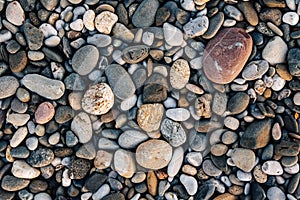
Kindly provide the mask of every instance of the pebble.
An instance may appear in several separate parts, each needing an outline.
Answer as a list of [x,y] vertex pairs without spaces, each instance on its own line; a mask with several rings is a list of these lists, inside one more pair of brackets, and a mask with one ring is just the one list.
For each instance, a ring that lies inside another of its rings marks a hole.
[[24,161],[20,160],[15,160],[17,161],[14,161],[11,171],[14,176],[18,178],[29,179],[33,179],[39,176],[40,175],[40,171],[39,170],[34,168],[29,165]]
[[190,118],[190,113],[187,109],[183,108],[174,108],[172,109],[168,109],[166,112],[166,116],[171,119],[175,121],[185,121]]
[[192,152],[188,153],[185,157],[190,164],[196,167],[200,166],[202,162],[203,158],[201,153],[199,152]]
[[189,65],[187,61],[183,59],[179,59],[175,61],[171,67],[170,72],[170,82],[173,88],[177,89],[181,89],[185,87],[185,86],[188,82],[190,77],[190,70]]
[[293,76],[298,76],[299,78],[300,74],[300,70],[298,64],[297,64],[300,60],[300,55],[299,57],[300,50],[297,48],[293,48],[288,51],[288,52],[287,58],[289,69],[290,74]]
[[299,15],[295,12],[287,12],[283,15],[282,20],[283,22],[292,26],[295,26],[299,21]]
[[118,143],[122,148],[129,149],[135,148],[141,143],[146,140],[147,140],[148,136],[145,134],[139,131],[133,130],[126,130],[120,135],[118,139]]
[[246,80],[254,80],[262,78],[263,75],[268,71],[269,67],[269,65],[267,61],[263,60],[256,60],[258,61],[253,61],[248,64],[244,69],[242,73],[242,77]]
[[285,62],[286,56],[288,51],[288,47],[286,43],[283,41],[281,37],[277,36],[271,38],[264,48],[262,52],[262,58],[269,62],[272,65],[283,63]]
[[76,72],[80,75],[86,75],[90,73],[96,66],[99,58],[99,52],[97,48],[95,46],[91,45],[87,45],[83,47],[82,47],[78,50],[75,53],[72,59],[72,66],[75,72]]
[[54,154],[52,150],[48,148],[40,147],[36,150],[32,151],[30,155],[26,160],[27,163],[33,167],[43,167],[48,165],[52,162],[54,158]]
[[78,19],[76,20],[71,23],[70,24],[70,28],[75,31],[81,31],[83,29],[84,25],[82,19]]
[[237,93],[229,99],[227,106],[228,111],[229,109],[230,114],[234,115],[235,114],[239,114],[243,112],[247,107],[250,101],[250,98],[247,94],[243,92],[239,92]]
[[162,118],[163,117],[164,109],[163,105],[158,103],[154,103],[156,104],[145,104],[141,106],[138,110],[137,116],[137,120],[138,124],[144,131],[149,132],[157,131],[159,129]]
[[84,110],[88,113],[95,115],[101,115],[106,113],[113,107],[114,103],[114,95],[111,89],[108,84],[104,83],[99,83],[99,84],[91,86],[85,93],[81,101],[81,105]]
[[7,191],[12,192],[21,190],[25,188],[29,185],[30,181],[30,180],[25,179],[21,179],[10,175],[5,175],[2,180],[1,185],[2,188]]
[[204,173],[208,175],[209,176],[220,176],[222,173],[222,171],[215,166],[211,160],[207,159],[208,160],[204,160],[202,164]]
[[163,137],[169,142],[171,146],[176,147],[177,147],[185,143],[186,139],[186,134],[182,126],[178,123],[169,119],[164,119],[161,124],[161,126],[160,130]]
[[232,144],[238,139],[238,135],[234,132],[232,131],[227,131],[223,133],[221,139],[223,143],[227,145]]
[[181,147],[177,147],[179,148],[174,149],[173,155],[171,160],[169,164],[168,165],[167,172],[169,177],[173,178],[174,177],[177,175],[180,169],[183,162],[184,152],[183,148]]
[[51,103],[47,102],[42,102],[38,107],[35,112],[35,119],[38,124],[45,124],[49,122],[54,116],[55,112],[54,106]]
[[92,196],[92,199],[97,200],[103,199],[103,197],[107,196],[110,192],[110,188],[108,184],[106,184],[102,185]]
[[183,26],[183,30],[186,35],[191,38],[194,38],[203,35],[207,30],[209,26],[209,21],[207,17],[208,16],[200,16],[196,18],[192,20],[191,20]]
[[25,75],[21,81],[21,82],[25,87],[31,91],[36,93],[45,98],[53,100],[59,99],[64,93],[65,92],[65,88],[64,83],[58,80],[50,79],[44,76],[36,74],[28,74],[26,75]]
[[209,25],[209,27],[207,31],[201,36],[205,39],[212,39],[217,33],[222,25],[224,21],[224,16],[223,12],[218,12],[217,14],[210,18]]
[[26,67],[28,60],[27,56],[25,51],[21,50],[20,51],[14,54],[10,54],[9,57],[9,65],[12,72],[17,73],[23,71]]
[[113,91],[115,96],[122,100],[124,100],[130,97],[134,94],[136,89],[134,84],[131,78],[126,70],[121,66],[116,64],[111,64],[113,65],[110,65],[106,68],[105,73],[108,80],[108,82]]
[[96,16],[95,21],[95,26],[97,30],[101,33],[108,34],[110,34],[113,27],[118,20],[118,16],[115,14],[111,12],[107,11],[103,11],[98,15]]
[[[252,50],[252,40],[251,36],[242,29],[236,28],[226,28],[218,33],[218,35],[209,41],[204,51],[203,58],[203,67],[205,74],[207,78],[216,83],[221,84],[225,84],[230,82],[235,79],[238,74],[240,73],[246,62]],[[239,59],[232,59],[233,62],[229,63],[224,61],[229,59],[230,57],[234,57]],[[221,38],[222,38],[222,43],[219,43]],[[220,54],[218,53],[219,51],[224,53]],[[235,34],[234,38],[230,37]]]
[[163,31],[164,37],[168,45],[173,46],[180,46],[183,42],[183,33],[176,27],[168,23],[164,23],[163,27]]
[[232,153],[231,158],[234,164],[240,169],[246,172],[249,172],[254,168],[255,164],[255,155],[253,151],[248,149],[239,148],[235,148]]
[[95,34],[91,36],[88,36],[87,41],[88,44],[91,44],[97,47],[106,47],[111,44],[111,42],[112,40],[110,36],[103,34]]
[[242,1],[238,3],[237,6],[242,13],[244,14],[245,18],[248,22],[250,25],[255,26],[257,25],[259,21],[258,16],[256,10],[255,10],[252,2],[244,1]]
[[1,44],[3,42],[9,41],[12,37],[12,33],[10,31],[4,30],[0,32],[0,40]]
[[69,177],[72,179],[82,179],[86,176],[89,171],[91,166],[90,167],[90,162],[88,160],[79,158],[75,158],[70,161],[69,172]]
[[0,99],[4,99],[13,95],[14,95],[19,87],[19,83],[17,79],[15,77],[11,76],[3,76],[1,77],[0,78]]
[[241,181],[246,181],[244,182],[251,181],[252,177],[252,174],[249,172],[244,172],[240,170],[238,170],[237,173],[237,178]]
[[78,138],[80,143],[87,143],[92,137],[93,132],[92,130],[92,126],[90,118],[86,113],[82,112],[79,112],[73,119],[71,125],[71,129],[75,134]]
[[283,174],[283,169],[279,162],[274,160],[269,160],[265,162],[264,162],[262,166],[262,170],[265,174],[272,175],[279,175]]
[[6,8],[6,12],[5,15],[7,20],[11,23],[17,26],[21,26],[24,23],[25,19],[25,15],[24,11],[22,7],[18,1],[13,1],[8,4]]
[[228,128],[232,130],[237,130],[240,124],[238,119],[237,119],[233,117],[229,116],[225,118],[224,121],[224,125]]
[[242,21],[243,19],[243,14],[235,7],[230,5],[226,5],[224,8],[224,13],[229,17],[234,19],[238,21]]
[[113,159],[113,154],[109,153],[109,152],[102,150],[98,150],[94,161],[94,166],[99,169],[105,169],[109,167],[110,165],[111,167],[112,157]]
[[141,144],[137,147],[136,154],[136,160],[139,165],[145,168],[150,169],[156,170],[159,169],[166,167],[171,160],[172,156],[172,147],[166,142],[162,140],[153,139],[145,142]]
[[148,57],[149,53],[149,48],[147,46],[143,45],[135,45],[137,46],[132,46],[125,48],[122,52],[122,57],[124,61],[131,64],[135,64],[142,61],[146,58]]
[[300,105],[300,92],[298,92],[294,95],[293,100],[294,104],[298,106]]
[[114,166],[116,171],[122,176],[126,178],[131,178],[136,171],[136,168],[134,158],[132,153],[128,151],[122,149],[118,149],[114,154]]
[[195,195],[198,189],[198,185],[197,181],[194,177],[183,174],[180,177],[180,181],[183,185],[187,191],[189,195]]
[[96,16],[94,11],[92,10],[88,10],[84,13],[83,18],[83,23],[86,29],[88,29],[90,31],[94,31],[95,27],[94,21],[95,17]]
[[269,142],[271,133],[270,134],[272,121],[271,119],[264,119],[262,120],[256,121],[251,123],[247,128],[245,132],[241,137],[240,143],[244,148],[255,149],[261,148],[266,146],[268,143]]
[[25,37],[29,48],[31,50],[38,50],[42,47],[43,43],[44,36],[42,31],[37,28],[31,24],[29,23],[25,23],[24,30]]
[[212,105],[211,108],[214,113],[221,116],[226,110],[226,109],[228,98],[226,94],[227,93],[216,92],[213,97]]
[[276,74],[275,74],[273,78],[273,85],[270,87],[275,91],[280,91],[285,85],[286,81]]
[[22,142],[26,137],[28,133],[28,129],[25,127],[22,127],[18,128],[16,132],[13,135],[13,136],[10,141],[10,146],[14,148],[20,145]]
[[286,198],[285,194],[282,190],[275,186],[271,187],[270,187],[267,192],[267,195],[268,199],[280,199],[285,200]]
[[30,115],[28,114],[23,114],[14,113],[7,115],[6,121],[9,123],[10,123],[15,126],[23,126],[27,123],[30,118]]
[[[156,12],[158,9],[159,5],[159,1],[155,0],[143,0],[135,11],[132,17],[132,24],[136,27],[140,28],[149,27],[153,24],[155,20],[155,16]],[[151,12],[148,11],[152,10],[151,11]]]

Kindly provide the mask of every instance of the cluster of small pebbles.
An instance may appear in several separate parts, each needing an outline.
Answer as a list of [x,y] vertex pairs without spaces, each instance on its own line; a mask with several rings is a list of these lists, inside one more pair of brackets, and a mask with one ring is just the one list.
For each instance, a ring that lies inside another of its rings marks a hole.
[[300,117],[300,1],[296,0],[176,0],[172,1],[148,0],[101,1],[97,0],[0,0],[0,189],[0,199],[43,200],[66,200],[70,199],[93,200],[175,200],[180,199],[211,200],[263,199],[294,200],[300,199],[300,174],[299,167],[300,135],[299,131]]

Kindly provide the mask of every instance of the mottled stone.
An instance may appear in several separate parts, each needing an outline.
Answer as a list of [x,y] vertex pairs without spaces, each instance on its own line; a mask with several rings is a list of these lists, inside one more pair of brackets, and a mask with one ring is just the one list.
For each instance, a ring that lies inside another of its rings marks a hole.
[[174,147],[177,147],[185,143],[186,139],[186,134],[184,130],[181,125],[177,122],[173,121],[169,119],[164,119],[161,125],[161,133],[164,138]]
[[52,150],[48,148],[40,147],[36,150],[31,152],[30,156],[25,161],[33,167],[43,167],[48,165],[52,162],[54,158],[54,154]]
[[12,72],[17,73],[23,71],[26,67],[28,60],[27,56],[25,51],[21,50],[14,54],[10,54],[9,57],[9,65]]
[[164,108],[162,104],[154,103],[156,104],[145,104],[140,107],[137,114],[137,120],[138,124],[144,131],[149,132],[155,131],[159,129],[160,125],[164,112]]
[[13,176],[9,175],[7,175],[3,177],[1,184],[1,186],[4,190],[12,192],[14,191],[18,191],[23,189],[29,185],[30,181],[30,180],[23,179],[17,178]]
[[19,82],[18,81],[15,77],[11,76],[3,76],[1,77],[0,78],[0,99],[3,99],[11,96],[15,94],[19,86]]
[[217,36],[210,40],[206,47],[204,51],[203,58],[203,68],[206,75],[211,81],[221,84],[225,84],[230,82],[240,73],[249,57],[252,50],[252,40],[251,36],[242,29],[238,28],[226,28],[219,32]]
[[120,149],[116,151],[114,155],[114,166],[116,171],[122,176],[126,178],[131,178],[135,172],[136,170],[136,168],[134,160],[133,153],[126,151],[122,149]]
[[37,28],[31,24],[30,23],[26,23],[24,27],[24,32],[27,43],[30,50],[38,50],[42,47],[43,43],[44,36],[42,31],[41,31]]
[[32,179],[38,177],[40,175],[40,171],[39,170],[34,168],[29,165],[24,161],[20,160],[15,160],[17,161],[14,161],[11,171],[14,176],[18,178],[28,179]]
[[183,89],[188,82],[190,77],[190,70],[189,65],[187,61],[183,59],[179,59],[175,61],[171,67],[170,72],[170,82],[172,87],[176,89]]
[[135,45],[137,46],[132,46],[125,48],[122,52],[122,57],[124,61],[128,63],[133,64],[143,61],[144,59],[148,57],[149,53],[149,48],[147,46],[143,45]]
[[248,149],[236,148],[235,148],[232,153],[232,154],[231,158],[234,164],[240,169],[241,169],[246,172],[250,172],[253,168],[255,164],[255,155],[253,151]]
[[103,11],[103,12],[96,16],[95,21],[95,26],[97,30],[101,33],[107,34],[111,34],[110,33],[113,27],[118,20],[118,16],[115,14],[111,12],[107,11]]

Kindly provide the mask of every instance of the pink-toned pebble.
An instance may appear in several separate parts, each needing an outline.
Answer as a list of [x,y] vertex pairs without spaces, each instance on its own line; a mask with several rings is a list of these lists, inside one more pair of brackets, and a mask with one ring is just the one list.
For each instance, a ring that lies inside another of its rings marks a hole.
[[51,103],[47,102],[42,102],[38,107],[35,113],[35,119],[38,124],[44,124],[48,122],[54,117],[55,111],[54,107]]

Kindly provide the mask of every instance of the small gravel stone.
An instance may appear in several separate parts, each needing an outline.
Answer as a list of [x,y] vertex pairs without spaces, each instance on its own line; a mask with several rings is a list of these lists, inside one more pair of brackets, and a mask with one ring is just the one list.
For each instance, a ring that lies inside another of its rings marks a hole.
[[280,91],[285,85],[286,81],[276,74],[275,74],[273,78],[273,84],[271,88],[275,91]]
[[232,153],[232,154],[231,158],[234,164],[240,169],[246,172],[250,172],[254,167],[255,163],[255,155],[253,151],[248,149],[236,148],[235,148]]
[[237,130],[240,124],[238,119],[237,119],[233,117],[229,116],[225,118],[224,121],[224,125],[228,128],[232,130]]
[[242,73],[242,77],[246,80],[255,80],[261,78],[267,72],[269,68],[269,63],[264,60],[256,60],[258,61],[253,61],[248,64],[244,69]]
[[88,160],[79,158],[80,159],[75,158],[77,159],[72,159],[70,162],[69,173],[69,177],[72,179],[82,179],[86,176],[89,171],[91,166],[90,167],[90,162]]
[[92,138],[92,134],[93,134],[91,121],[89,117],[86,113],[82,112],[78,114],[77,114],[72,121],[71,125],[71,129],[76,135],[81,143],[86,143]]
[[262,52],[262,58],[269,62],[272,66],[273,65],[281,63],[284,63],[285,61],[288,49],[287,44],[283,41],[281,37],[277,36],[273,37],[273,39],[272,37],[266,45]]
[[210,151],[211,151],[211,155],[212,154],[215,156],[221,156],[225,154],[226,154],[226,153],[228,149],[228,147],[226,145],[222,144],[214,144],[213,146],[212,144]]
[[186,134],[184,130],[180,124],[176,122],[169,119],[164,119],[161,125],[161,128],[160,128],[162,136],[174,147],[177,147],[185,143],[186,139]]
[[161,104],[155,103],[157,104],[145,104],[140,107],[137,114],[137,120],[138,124],[144,131],[149,132],[157,131],[159,129],[162,118],[163,117],[164,109],[163,105]]
[[227,106],[227,107],[231,114],[238,114],[243,112],[247,107],[250,101],[250,97],[245,93],[243,92],[239,92],[237,93],[229,99]]
[[176,27],[168,23],[164,23],[163,28],[164,37],[168,45],[173,46],[180,46],[183,42],[183,35],[181,31]]
[[111,34],[110,33],[113,27],[118,20],[118,16],[115,14],[111,12],[107,11],[103,11],[103,12],[96,16],[95,21],[95,26],[97,30],[101,33],[107,34]]
[[135,172],[136,170],[136,168],[133,155],[131,152],[123,150],[124,149],[120,149],[116,151],[114,155],[114,166],[116,171],[122,176],[126,178],[131,178]]
[[186,157],[185,157],[190,164],[196,167],[200,166],[202,162],[203,158],[201,153],[199,152],[191,152],[187,154]]
[[262,170],[265,174],[272,175],[279,175],[283,174],[283,169],[279,162],[278,161],[270,160],[265,162],[264,162],[262,166]]
[[182,147],[179,147],[174,150],[172,158],[169,164],[168,163],[168,168],[167,170],[168,176],[173,178],[174,177],[177,175],[180,169],[183,162],[184,152],[184,151]]
[[31,91],[36,93],[45,98],[53,100],[59,99],[64,93],[65,89],[64,83],[58,80],[50,79],[44,76],[36,74],[26,74],[21,81],[22,84]]
[[291,74],[293,76],[298,76],[299,78],[300,74],[299,64],[298,66],[298,64],[300,60],[300,55],[299,57],[300,50],[297,48],[293,48],[288,51],[287,59],[289,68],[290,75]]
[[212,17],[211,18],[209,22],[209,27],[208,29],[202,37],[205,39],[212,39],[217,33],[222,25],[224,21],[224,13],[222,12],[218,12],[217,14]]
[[267,192],[267,195],[268,199],[274,199],[274,198],[285,200],[286,198],[285,194],[282,190],[277,187],[274,186],[274,187],[269,188]]
[[170,161],[172,157],[172,147],[166,142],[162,140],[152,139],[141,144],[137,147],[136,154],[136,160],[139,165],[145,168],[149,169],[153,169],[155,170],[160,169],[167,166]]
[[25,19],[25,15],[24,11],[22,7],[18,1],[14,1],[10,3],[9,3],[6,8],[6,13],[5,15],[7,20],[13,24],[17,26],[21,26],[24,23]]
[[28,60],[27,56],[25,51],[22,50],[14,54],[10,54],[9,57],[9,65],[12,72],[17,73],[23,71],[26,67]]
[[88,44],[91,44],[97,47],[106,47],[111,44],[111,42],[112,40],[110,36],[103,34],[95,34],[91,36],[88,36],[87,41]]
[[95,17],[96,16],[94,11],[92,10],[88,10],[84,13],[83,18],[83,23],[87,30],[88,29],[90,31],[94,31],[95,27],[94,21]]
[[11,76],[3,76],[1,77],[0,78],[0,99],[3,99],[11,96],[15,94],[19,86],[19,82],[18,81],[15,77]]
[[210,176],[220,176],[222,173],[222,171],[215,166],[212,161],[208,159],[209,160],[204,160],[203,165],[202,163],[203,167],[203,171],[206,172],[204,173]]
[[99,55],[98,49],[95,46],[91,45],[87,45],[83,47],[82,47],[78,50],[75,53],[72,59],[72,66],[75,72],[76,72],[81,75],[86,75],[90,73],[95,67],[98,61]]
[[122,52],[122,57],[124,61],[128,63],[133,64],[143,61],[144,59],[148,57],[149,53],[149,48],[147,46],[143,45],[135,45],[137,46],[132,46],[125,48]]
[[180,180],[183,185],[187,191],[189,195],[193,195],[196,194],[196,193],[198,189],[198,184],[195,178],[191,176],[188,176],[184,174],[183,173],[180,177]]
[[113,107],[114,103],[114,95],[110,87],[105,83],[99,83],[99,84],[92,86],[87,90],[82,99],[81,104],[82,108],[87,112],[91,114],[97,115],[101,115],[106,113]]

